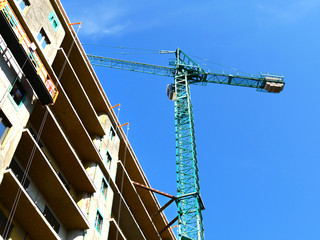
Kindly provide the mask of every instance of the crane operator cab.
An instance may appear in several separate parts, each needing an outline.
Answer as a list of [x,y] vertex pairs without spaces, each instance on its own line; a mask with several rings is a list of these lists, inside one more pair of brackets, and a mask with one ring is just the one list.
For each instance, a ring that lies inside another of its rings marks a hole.
[[175,88],[173,84],[168,84],[167,87],[166,92],[169,100],[174,100],[175,98]]

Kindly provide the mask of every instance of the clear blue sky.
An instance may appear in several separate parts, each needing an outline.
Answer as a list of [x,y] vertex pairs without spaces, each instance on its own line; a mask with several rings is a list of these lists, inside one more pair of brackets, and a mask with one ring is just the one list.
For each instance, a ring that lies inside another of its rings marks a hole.
[[[190,55],[204,58],[216,63],[254,74],[264,73],[283,74],[287,83],[282,94],[266,94],[248,88],[214,85],[204,87],[192,86],[191,91],[194,110],[201,190],[206,209],[203,213],[206,240],[318,240],[320,236],[320,157],[319,138],[320,134],[319,93],[320,83],[319,79],[320,33],[319,26],[320,0],[249,0],[201,1],[136,0],[100,1],[68,1],[62,1],[71,21],[84,23],[79,32],[79,39],[84,43],[129,47],[123,49],[86,46],[87,53],[167,66],[169,58],[174,56],[154,54],[140,54],[141,49],[157,49],[174,50],[179,47]],[[112,105],[121,104],[120,119],[121,123],[130,122],[129,139],[152,187],[172,194],[176,193],[174,122],[174,105],[165,95],[166,85],[174,80],[169,78],[103,68],[95,68]],[[167,212],[169,220],[176,216],[174,207]],[[212,70],[220,69],[220,65],[213,65]],[[138,53],[121,55],[120,52]],[[159,198],[162,204],[167,200]]]

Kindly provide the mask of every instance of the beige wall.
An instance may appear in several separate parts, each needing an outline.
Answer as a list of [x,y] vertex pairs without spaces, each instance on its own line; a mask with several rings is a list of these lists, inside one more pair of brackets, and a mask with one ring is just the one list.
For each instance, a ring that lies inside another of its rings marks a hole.
[[[90,229],[86,231],[84,240],[91,240],[108,239],[109,230],[111,215],[113,199],[114,195],[114,191],[111,186],[109,177],[104,174],[99,164],[92,163],[87,166],[87,171],[95,186],[98,191],[91,196],[86,195],[81,203],[82,208],[81,208],[88,217],[91,227]],[[93,141],[99,152],[108,171],[111,179],[115,179],[116,168],[116,164],[118,160],[120,138],[116,134],[112,139],[109,134],[111,127],[111,122],[106,114],[100,114],[99,119],[106,133],[102,138],[96,136]],[[100,234],[94,227],[97,210],[103,218],[103,224],[102,229]],[[108,185],[106,197],[104,197],[101,191],[102,181],[106,181]],[[110,164],[107,164],[106,155],[108,151],[112,158]]]
[[[29,2],[32,4],[24,11],[22,15],[28,26],[31,32],[37,43],[37,37],[39,33],[41,28],[43,28],[49,39],[51,43],[45,50],[42,50],[44,54],[50,65],[51,65],[57,52],[57,50],[60,46],[62,42],[65,35],[65,32],[61,24],[59,18],[58,20],[60,25],[55,32],[55,30],[50,22],[48,18],[53,9],[52,5],[51,5],[50,1],[34,0]],[[39,49],[43,49],[40,47],[39,45]]]
[[[33,108],[32,100],[33,96],[33,92],[25,77],[8,48],[6,48],[6,44],[0,35],[0,44],[1,48],[0,53],[0,107],[8,119],[12,126],[10,130],[7,135],[5,140],[0,147],[0,183],[2,176],[3,172],[10,162],[21,136],[23,128],[25,127]],[[18,106],[13,100],[10,95],[10,88],[11,88],[18,75],[20,79],[23,86],[28,93],[21,106]]]

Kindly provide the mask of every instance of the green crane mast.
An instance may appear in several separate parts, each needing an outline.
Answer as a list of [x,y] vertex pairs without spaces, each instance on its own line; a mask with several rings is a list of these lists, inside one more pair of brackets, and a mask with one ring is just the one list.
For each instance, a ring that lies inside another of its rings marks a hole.
[[193,112],[190,95],[190,84],[206,85],[208,83],[214,83],[256,88],[257,90],[278,93],[282,91],[284,86],[283,76],[278,76],[266,74],[261,74],[258,76],[244,76],[227,74],[213,73],[206,72],[194,61],[178,48],[176,51],[163,51],[166,53],[175,53],[176,57],[175,62],[168,62],[174,67],[167,67],[103,57],[90,55],[87,55],[92,65],[100,66],[165,76],[174,78],[174,83],[167,86],[167,94],[170,100],[174,100],[175,112],[175,128],[176,150],[177,186],[177,191],[178,223],[179,240],[204,240],[204,233],[202,213],[204,206],[200,194],[199,175],[198,171]]

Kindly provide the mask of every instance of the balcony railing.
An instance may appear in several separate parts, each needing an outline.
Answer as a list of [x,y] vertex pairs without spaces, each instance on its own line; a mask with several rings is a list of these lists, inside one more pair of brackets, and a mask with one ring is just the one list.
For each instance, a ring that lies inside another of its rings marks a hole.
[[46,88],[53,100],[54,104],[59,93],[58,90],[43,64],[40,58],[37,53],[36,48],[33,42],[31,42],[26,33],[8,2],[3,0],[0,0],[0,11],[2,11],[8,21],[21,45],[28,56],[41,80],[42,80],[46,87]]

